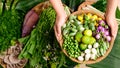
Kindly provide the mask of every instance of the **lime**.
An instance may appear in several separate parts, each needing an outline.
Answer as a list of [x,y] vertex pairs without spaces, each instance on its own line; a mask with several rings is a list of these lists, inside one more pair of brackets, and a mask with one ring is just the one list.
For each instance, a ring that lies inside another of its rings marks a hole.
[[75,36],[75,41],[76,39],[79,43],[81,40],[82,36],[83,36],[81,32],[77,32],[77,34]]
[[84,35],[88,36],[92,36],[92,30],[88,29],[87,28],[84,32]]
[[81,43],[79,47],[80,47],[81,50],[85,50],[88,46],[85,44]]
[[91,37],[89,36],[83,36],[82,38],[82,42],[85,44],[89,44],[91,39]]
[[94,37],[90,37],[90,44],[92,44],[96,42],[96,39]]

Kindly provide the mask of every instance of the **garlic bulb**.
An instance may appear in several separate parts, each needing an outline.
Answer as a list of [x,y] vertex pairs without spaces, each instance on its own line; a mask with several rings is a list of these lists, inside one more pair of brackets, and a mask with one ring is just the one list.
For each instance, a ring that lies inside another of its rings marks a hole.
[[85,60],[88,61],[90,59],[91,55],[90,53],[85,55]]
[[78,59],[79,61],[83,61],[84,60],[83,56],[79,56]]
[[96,54],[91,54],[91,59],[95,60],[96,58]]
[[91,50],[90,49],[86,49],[85,52],[87,54],[91,53]]
[[99,47],[99,43],[95,42],[97,43],[94,43],[93,47],[96,48],[98,48]]
[[89,44],[88,47],[88,49],[91,49],[92,47],[93,46]]

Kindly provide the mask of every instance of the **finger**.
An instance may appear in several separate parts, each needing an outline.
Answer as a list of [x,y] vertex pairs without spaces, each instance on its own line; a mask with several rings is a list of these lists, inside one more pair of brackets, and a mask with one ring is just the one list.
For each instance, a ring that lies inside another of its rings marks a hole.
[[56,26],[54,26],[54,30],[56,38],[60,45],[61,43],[62,45],[63,40],[62,39],[62,35],[58,36],[58,34],[56,30],[57,30]]
[[57,35],[60,36],[61,34],[61,27],[60,26],[56,26]]
[[60,42],[62,39],[61,29],[60,25],[58,28],[56,28],[58,32],[58,37]]

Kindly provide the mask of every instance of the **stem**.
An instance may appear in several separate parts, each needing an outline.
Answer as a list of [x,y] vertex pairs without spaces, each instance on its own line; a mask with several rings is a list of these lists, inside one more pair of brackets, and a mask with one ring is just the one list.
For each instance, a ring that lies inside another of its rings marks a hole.
[[13,7],[14,0],[12,0],[10,5],[10,9],[8,10],[12,10],[12,5]]
[[1,1],[3,2],[2,14],[3,16],[5,9],[6,11],[6,0]]

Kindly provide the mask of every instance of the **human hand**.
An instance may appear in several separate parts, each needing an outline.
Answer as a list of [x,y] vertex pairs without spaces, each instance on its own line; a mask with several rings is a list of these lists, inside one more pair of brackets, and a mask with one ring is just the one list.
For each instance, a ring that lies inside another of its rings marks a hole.
[[107,15],[106,18],[107,24],[110,26],[111,32],[112,37],[115,39],[117,35],[118,27],[118,26],[115,16],[111,16]]
[[57,41],[59,41],[59,44],[62,39],[61,28],[65,22],[67,17],[67,15],[65,14],[62,15],[59,16],[58,14],[56,17],[56,21],[54,26],[54,30]]

